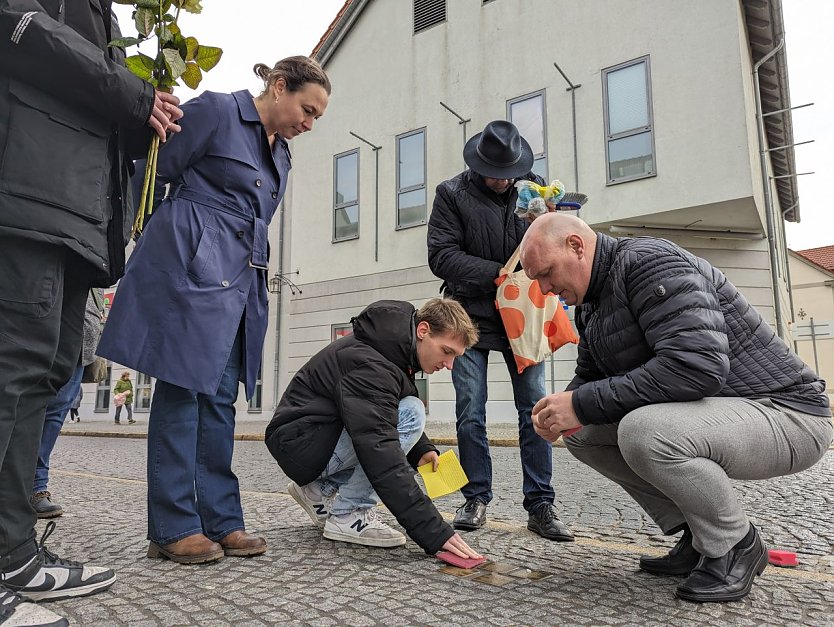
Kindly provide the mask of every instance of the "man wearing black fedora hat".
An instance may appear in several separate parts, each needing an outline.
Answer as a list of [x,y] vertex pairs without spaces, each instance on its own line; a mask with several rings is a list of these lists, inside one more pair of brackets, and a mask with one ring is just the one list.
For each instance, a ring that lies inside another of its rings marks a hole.
[[461,303],[479,329],[480,340],[457,359],[451,375],[456,394],[457,434],[461,463],[470,481],[461,491],[467,500],[455,516],[454,527],[460,530],[476,530],[485,524],[487,504],[492,500],[492,467],[486,431],[487,370],[489,351],[500,351],[509,370],[519,421],[519,438],[523,477],[524,508],[529,513],[528,528],[549,540],[572,541],[574,536],[553,510],[555,494],[551,485],[552,455],[551,445],[536,434],[531,421],[531,411],[536,402],[545,395],[543,363],[529,367],[518,374],[503,325],[495,306],[495,281],[500,270],[516,249],[529,225],[514,214],[516,199],[515,182],[520,179],[546,183],[531,171],[534,158],[531,148],[511,122],[499,120],[488,123],[483,132],[472,137],[465,145],[463,155],[469,169],[438,185],[428,228],[428,261],[432,272],[444,281],[443,292]]

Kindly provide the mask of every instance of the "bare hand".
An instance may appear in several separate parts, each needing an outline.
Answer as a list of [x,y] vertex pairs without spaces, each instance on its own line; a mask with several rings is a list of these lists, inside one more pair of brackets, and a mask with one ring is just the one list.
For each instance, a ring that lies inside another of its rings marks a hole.
[[439,457],[437,451],[429,451],[422,456],[418,462],[418,466],[421,466],[425,464],[432,463],[432,471],[437,472],[439,468]]
[[560,392],[542,398],[534,407],[532,411],[532,420],[535,432],[549,442],[555,442],[564,431],[582,426],[577,417],[572,404],[572,392]]
[[457,532],[442,546],[443,550],[448,551],[460,557],[469,558],[480,558],[482,556],[469,546]]
[[169,93],[155,90],[154,104],[147,124],[150,125],[160,138],[160,141],[166,142],[166,132],[180,132],[181,127],[175,122],[183,117],[183,111],[178,107],[179,102],[179,98]]

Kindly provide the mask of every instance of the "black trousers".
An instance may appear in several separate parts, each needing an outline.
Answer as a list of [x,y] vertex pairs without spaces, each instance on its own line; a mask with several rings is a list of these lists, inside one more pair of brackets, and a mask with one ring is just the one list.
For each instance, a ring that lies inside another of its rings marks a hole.
[[64,247],[0,235],[0,571],[35,552],[35,513],[29,502],[47,404],[68,380],[80,357],[85,304],[91,280],[92,266]]

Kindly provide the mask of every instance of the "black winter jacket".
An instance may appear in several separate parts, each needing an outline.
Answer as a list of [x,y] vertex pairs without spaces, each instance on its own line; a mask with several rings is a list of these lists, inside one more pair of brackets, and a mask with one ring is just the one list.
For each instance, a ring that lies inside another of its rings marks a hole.
[[294,376],[283,396],[266,431],[266,444],[284,472],[299,485],[308,484],[321,475],[331,457],[343,429],[347,430],[361,465],[377,494],[414,541],[429,554],[437,552],[454,533],[416,482],[413,475],[417,462],[425,453],[436,449],[424,434],[406,457],[401,449],[397,429],[399,400],[418,394],[412,376],[417,367],[415,309],[410,303],[399,301],[380,301],[370,305],[353,320],[353,335],[335,341],[315,355]]
[[[460,302],[479,329],[479,341],[474,347],[492,350],[508,350],[509,344],[503,325],[495,305],[496,289],[494,282],[500,269],[516,250],[529,224],[514,214],[517,193],[514,187],[503,197],[489,189],[478,174],[468,170],[438,185],[428,226],[427,238],[429,267],[435,275],[444,281],[445,294]],[[521,178],[545,184],[541,178],[531,173]]]
[[0,0],[0,234],[37,240],[68,247],[94,266],[95,282],[100,285],[112,285],[124,270],[124,249],[134,213],[129,187],[132,159],[146,154],[152,133],[147,123],[155,97],[152,86],[123,67],[124,51],[106,46],[109,39],[120,36],[112,19],[110,0]]
[[617,422],[634,409],[650,404],[691,401],[715,396],[765,399],[811,415],[831,416],[824,383],[775,333],[724,274],[706,262],[666,240],[645,237],[615,239],[599,233],[589,289],[576,315],[580,338],[576,375],[567,390],[573,390],[572,403],[581,424],[600,424]]

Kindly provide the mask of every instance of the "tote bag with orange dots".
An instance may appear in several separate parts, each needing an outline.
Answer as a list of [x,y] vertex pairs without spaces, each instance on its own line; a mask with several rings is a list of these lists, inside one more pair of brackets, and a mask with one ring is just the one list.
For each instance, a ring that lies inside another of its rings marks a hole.
[[519,261],[520,246],[504,266],[499,276],[495,281],[498,286],[496,298],[496,306],[499,311],[515,360],[519,375],[527,367],[540,363],[559,348],[568,343],[578,343],[578,338],[563,306],[558,297],[553,294],[542,294],[538,281],[529,279],[523,271],[513,272]]

